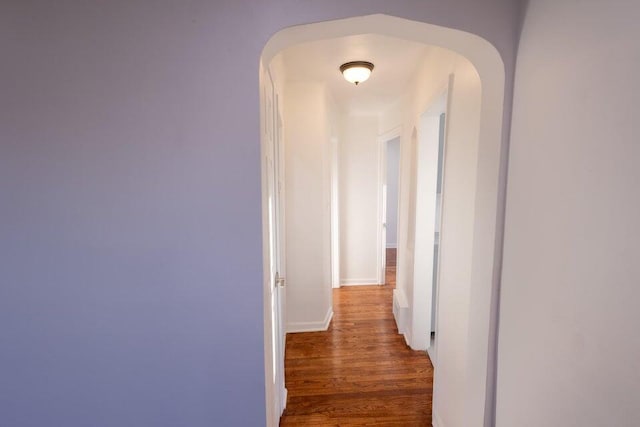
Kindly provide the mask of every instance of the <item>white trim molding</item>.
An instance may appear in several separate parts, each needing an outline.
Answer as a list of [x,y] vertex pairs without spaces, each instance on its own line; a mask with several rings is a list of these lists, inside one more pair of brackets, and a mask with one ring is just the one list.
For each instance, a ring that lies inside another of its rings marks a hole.
[[392,309],[397,328],[399,333],[403,335],[407,344],[409,343],[409,338],[408,334],[407,321],[409,313],[409,307],[405,293],[402,289],[397,288],[393,290],[393,302]]
[[435,427],[444,427],[445,425],[437,414],[438,413],[433,412],[432,415],[432,426]]
[[375,286],[384,284],[380,282],[378,278],[369,278],[367,279],[342,279],[340,283],[341,283],[341,286]]
[[382,142],[386,142],[392,140],[396,138],[401,137],[402,131],[402,126],[397,126],[395,127],[382,133],[378,136],[378,141],[382,143]]
[[330,307],[325,317],[322,321],[314,322],[293,322],[287,324],[287,333],[311,332],[315,332],[326,331],[329,326],[333,316],[333,311],[332,307]]

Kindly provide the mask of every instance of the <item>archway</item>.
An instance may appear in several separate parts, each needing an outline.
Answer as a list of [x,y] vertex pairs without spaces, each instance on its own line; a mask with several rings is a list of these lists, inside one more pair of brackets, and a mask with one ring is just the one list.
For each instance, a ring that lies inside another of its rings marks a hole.
[[[474,157],[476,169],[473,184],[474,198],[471,231],[466,241],[472,254],[464,263],[468,276],[459,280],[467,295],[466,318],[459,341],[453,344],[464,368],[464,392],[442,399],[439,395],[447,393],[446,378],[437,378],[434,387],[434,425],[441,424],[438,413],[463,412],[463,425],[484,425],[484,420],[493,410],[493,391],[495,386],[491,371],[495,333],[492,329],[493,308],[492,303],[495,296],[498,263],[497,246],[499,207],[498,198],[500,186],[499,174],[502,140],[503,103],[505,82],[504,65],[497,50],[487,41],[470,33],[384,15],[366,16],[287,28],[274,35],[264,48],[261,59],[261,70],[265,69],[280,51],[294,45],[315,40],[370,33],[376,33],[441,47],[459,53],[472,64],[481,82],[480,113]],[[265,299],[265,369],[268,424],[275,426],[279,415],[271,403],[276,399],[272,380],[276,377],[273,356],[273,306],[270,258],[265,248]],[[269,241],[268,226],[262,228],[265,242]],[[268,223],[268,212],[263,214],[263,225]],[[263,195],[263,206],[269,204]]]

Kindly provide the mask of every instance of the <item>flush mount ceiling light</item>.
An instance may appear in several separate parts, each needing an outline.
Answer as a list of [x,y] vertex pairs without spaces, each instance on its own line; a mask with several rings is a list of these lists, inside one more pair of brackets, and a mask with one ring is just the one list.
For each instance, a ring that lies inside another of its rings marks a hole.
[[370,76],[374,66],[372,63],[364,61],[353,61],[344,64],[340,66],[340,70],[346,80],[357,85],[362,82],[366,81]]

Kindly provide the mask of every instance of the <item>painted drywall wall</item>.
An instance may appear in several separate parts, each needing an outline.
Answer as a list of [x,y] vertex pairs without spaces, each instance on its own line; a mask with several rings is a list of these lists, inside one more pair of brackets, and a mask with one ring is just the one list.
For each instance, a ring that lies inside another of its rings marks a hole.
[[345,122],[344,137],[340,144],[340,173],[339,181],[341,240],[340,263],[341,284],[375,284],[378,280],[378,249],[379,201],[378,175],[379,171],[378,120],[377,116],[363,116],[351,114]]
[[330,319],[332,306],[330,259],[330,153],[329,116],[326,92],[323,83],[304,82],[286,82],[283,99],[285,121],[285,188],[287,289],[287,331],[325,330]]
[[400,138],[396,138],[386,143],[386,182],[387,186],[386,205],[386,248],[396,248],[397,244],[398,204],[399,200],[398,196],[399,186],[400,145]]
[[186,5],[167,0],[41,2],[26,0],[0,3],[0,49],[5,59],[0,69],[3,101],[0,105],[1,282],[0,315],[1,423],[20,427],[48,425],[83,426],[153,425],[157,426],[264,425],[263,320],[260,197],[258,58],[268,39],[280,29],[300,24],[379,12],[460,29],[482,36],[499,49],[510,77],[513,68],[518,14],[517,3],[510,0],[475,1],[386,1],[332,0],[308,4],[290,0],[215,2],[196,0]]
[[[473,66],[463,58],[453,52],[441,49],[432,49],[421,64],[409,86],[404,104],[381,117],[381,126],[388,129],[397,126],[402,120],[400,195],[398,268],[397,289],[408,302],[408,319],[420,319],[420,307],[413,289],[414,262],[432,263],[432,259],[414,260],[414,248],[412,218],[416,185],[412,183],[411,172],[415,154],[412,144],[415,129],[419,130],[419,116],[437,101],[448,84],[450,75],[454,74],[454,82],[450,89],[449,123],[444,174],[444,209],[442,222],[439,307],[438,365],[434,380],[434,419],[440,424],[449,426],[480,425],[477,420],[469,424],[465,417],[472,413],[466,388],[473,382],[474,373],[470,373],[467,366],[471,357],[477,357],[469,353],[468,334],[474,216],[481,91],[480,80]],[[413,336],[412,323],[404,326],[409,345],[420,339]],[[419,301],[425,300],[421,294]]]
[[343,138],[344,130],[344,122],[345,116],[327,88],[326,93],[326,102],[328,117],[326,125],[327,129],[327,133],[330,139],[329,155],[330,197],[330,227],[331,231],[330,242],[331,259],[330,266],[331,284],[332,288],[340,288],[340,273],[341,269],[340,264],[340,203],[339,194],[340,158],[339,154],[340,150],[340,143]]
[[246,68],[225,67],[218,59],[227,49],[227,37],[240,34],[229,9],[212,10],[204,1],[187,7],[167,2],[77,2],[53,3],[25,1],[0,4],[2,99],[0,103],[0,348],[0,425],[27,427],[47,425],[82,426],[160,426],[261,425],[265,418],[264,390],[258,93],[257,89],[259,42],[239,38],[233,43],[239,52],[247,52]]
[[640,15],[638,2],[558,2],[542,0],[531,2],[526,14],[518,59],[510,165],[499,342],[497,426],[559,426],[598,425],[634,426],[640,424],[640,339],[637,332],[640,266],[637,261],[640,250],[640,193],[636,188],[639,181],[638,106],[640,59],[637,43],[640,33],[636,17]]

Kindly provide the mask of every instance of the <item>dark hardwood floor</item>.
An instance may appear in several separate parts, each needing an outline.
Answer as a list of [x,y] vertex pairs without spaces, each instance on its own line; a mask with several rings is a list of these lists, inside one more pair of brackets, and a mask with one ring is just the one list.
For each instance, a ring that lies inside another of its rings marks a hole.
[[392,291],[395,286],[395,254],[387,254],[387,283],[383,286],[363,286],[345,287],[334,290],[334,316],[328,331],[287,335],[285,370],[288,398],[287,407],[281,421],[280,426],[430,426],[432,391],[433,368],[425,352],[414,351],[407,347],[402,336],[398,334],[392,314]]

